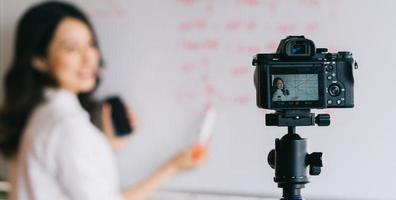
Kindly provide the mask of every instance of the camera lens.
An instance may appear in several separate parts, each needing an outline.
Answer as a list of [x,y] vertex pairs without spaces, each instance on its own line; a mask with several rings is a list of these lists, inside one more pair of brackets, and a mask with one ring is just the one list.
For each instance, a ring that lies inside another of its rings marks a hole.
[[339,85],[337,84],[333,84],[329,86],[328,91],[330,95],[336,97],[334,96],[338,96],[341,92],[341,89]]

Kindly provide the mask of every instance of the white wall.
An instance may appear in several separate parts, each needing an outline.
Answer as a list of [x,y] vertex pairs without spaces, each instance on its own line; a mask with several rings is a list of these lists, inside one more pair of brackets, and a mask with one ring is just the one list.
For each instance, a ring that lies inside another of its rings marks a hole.
[[[173,154],[191,142],[196,133],[202,111],[209,101],[218,106],[219,116],[211,149],[211,155],[208,164],[200,170],[177,177],[167,184],[165,188],[278,195],[280,191],[272,181],[273,171],[266,163],[267,152],[274,147],[274,139],[283,135],[287,130],[274,127],[264,127],[263,113],[255,105],[255,93],[252,81],[253,69],[250,65],[252,56],[259,52],[273,52],[280,39],[292,34],[303,34],[314,41],[318,47],[328,47],[331,51],[342,50],[352,51],[360,66],[355,72],[355,109],[325,110],[332,115],[332,125],[328,127],[309,127],[296,129],[301,135],[310,139],[310,151],[324,151],[324,167],[321,175],[313,179],[302,192],[308,196],[336,197],[343,198],[392,199],[396,193],[392,188],[396,183],[396,158],[392,155],[396,148],[393,142],[396,138],[393,114],[396,110],[390,103],[396,96],[391,87],[396,69],[393,64],[396,29],[394,23],[396,2],[389,0],[374,1],[348,0],[343,1],[299,0],[288,1],[240,0],[227,1],[213,0],[165,0],[136,1],[116,0],[76,1],[92,18],[98,33],[107,64],[101,95],[119,93],[131,104],[139,118],[141,129],[126,149],[118,155],[123,186],[132,184],[145,177]],[[17,1],[6,0],[7,7],[1,5],[1,37],[4,42],[1,46],[1,65],[9,61],[16,18],[32,1]]]

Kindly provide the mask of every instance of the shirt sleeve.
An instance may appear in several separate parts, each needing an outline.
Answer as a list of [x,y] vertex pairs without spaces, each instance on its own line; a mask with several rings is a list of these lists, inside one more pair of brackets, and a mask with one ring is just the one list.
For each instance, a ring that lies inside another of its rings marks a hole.
[[116,164],[112,150],[104,137],[88,120],[71,119],[61,123],[58,130],[60,135],[60,139],[56,154],[57,166],[57,179],[61,188],[70,199],[75,200],[122,200],[121,190],[118,177]]

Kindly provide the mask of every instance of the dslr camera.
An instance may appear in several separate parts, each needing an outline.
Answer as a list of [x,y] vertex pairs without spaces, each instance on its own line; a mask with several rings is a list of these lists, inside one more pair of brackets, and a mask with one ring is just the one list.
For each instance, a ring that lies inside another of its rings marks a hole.
[[357,68],[357,64],[353,58],[351,52],[344,51],[340,51],[336,53],[331,53],[325,48],[315,48],[314,42],[302,36],[289,36],[281,41],[275,54],[257,54],[252,61],[255,67],[254,80],[256,88],[257,102],[257,106],[264,109],[283,110],[315,109],[334,108],[350,108],[354,106],[354,88],[353,68]]

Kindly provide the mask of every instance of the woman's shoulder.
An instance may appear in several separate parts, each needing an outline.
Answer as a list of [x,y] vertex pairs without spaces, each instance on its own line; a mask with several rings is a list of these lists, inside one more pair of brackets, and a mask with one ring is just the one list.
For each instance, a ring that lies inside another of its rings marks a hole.
[[38,109],[37,113],[41,115],[49,115],[57,119],[61,118],[61,119],[73,117],[82,117],[89,118],[88,114],[82,107],[76,95],[70,93],[64,90],[56,89],[46,89],[45,92],[45,99],[41,106]]
[[[41,135],[44,137],[48,137],[51,135],[61,132],[61,134],[68,133],[63,136],[70,136],[77,135],[81,138],[86,136],[99,135],[100,131],[91,121],[89,115],[85,110],[60,104],[57,104],[60,102],[45,102],[36,109],[32,114],[26,127],[25,132],[36,136]],[[83,132],[86,134],[79,134]]]
[[[62,91],[55,91],[50,96],[46,95],[45,101],[34,110],[26,127],[24,135],[30,138],[30,141],[40,143],[45,142],[45,143],[60,139],[63,137],[72,137],[79,133],[84,132],[87,134],[80,134],[79,138],[88,137],[97,137],[99,131],[91,122],[88,114],[79,103],[78,99]],[[67,134],[63,133],[67,132]]]
[[57,94],[56,96],[48,99],[44,102],[34,111],[24,132],[24,141],[29,143],[31,154],[35,154],[37,158],[50,165],[52,162],[51,160],[60,152],[69,152],[73,149],[80,151],[88,146],[92,147],[98,151],[101,149],[108,149],[107,144],[104,136],[91,122],[88,114],[77,105],[74,105],[73,100],[66,96],[66,97],[61,94]]

